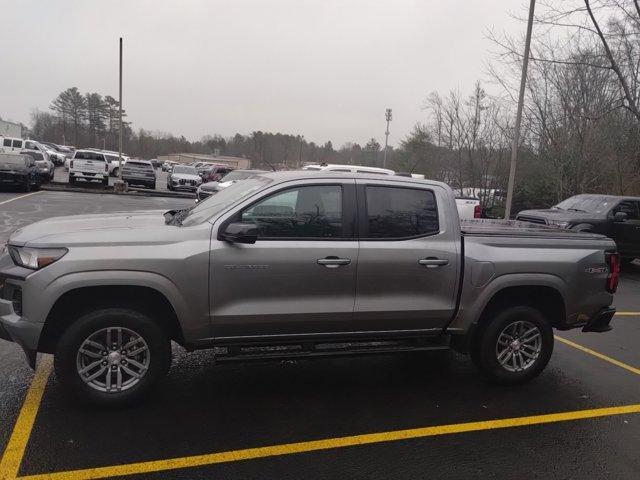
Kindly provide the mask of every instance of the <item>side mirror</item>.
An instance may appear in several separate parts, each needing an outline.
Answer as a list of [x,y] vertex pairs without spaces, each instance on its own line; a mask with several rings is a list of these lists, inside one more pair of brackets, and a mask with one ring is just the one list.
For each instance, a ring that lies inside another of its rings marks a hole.
[[623,212],[616,212],[614,215],[614,222],[623,222],[627,221],[628,217],[627,213]]
[[224,231],[220,235],[220,239],[232,243],[254,244],[256,242],[258,235],[258,229],[256,225],[252,223],[232,223],[227,225]]

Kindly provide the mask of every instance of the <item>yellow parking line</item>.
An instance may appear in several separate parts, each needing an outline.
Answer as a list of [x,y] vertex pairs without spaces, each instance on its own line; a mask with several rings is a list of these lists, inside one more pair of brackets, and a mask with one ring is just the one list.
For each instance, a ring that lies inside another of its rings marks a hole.
[[616,311],[615,316],[640,316],[640,312],[626,311],[622,311],[624,312],[617,312]]
[[38,192],[34,192],[23,195],[16,197],[0,202],[0,205],[3,205],[10,202],[27,197],[33,195],[38,194],[43,192],[41,191],[36,191]]
[[39,408],[52,367],[52,358],[47,355],[42,360],[37,369],[36,373],[27,393],[22,407],[10,438],[1,460],[0,461],[0,480],[16,479],[24,454]]
[[616,415],[640,413],[640,404],[565,412],[504,419],[500,419],[411,429],[333,438],[245,449],[170,459],[111,466],[33,475],[20,477],[20,480],[86,480],[173,470],[246,460],[325,450],[443,435],[544,424]]
[[619,367],[627,370],[633,373],[640,375],[640,369],[634,367],[615,359],[595,351],[588,348],[556,335],[555,339],[565,344],[589,354]]

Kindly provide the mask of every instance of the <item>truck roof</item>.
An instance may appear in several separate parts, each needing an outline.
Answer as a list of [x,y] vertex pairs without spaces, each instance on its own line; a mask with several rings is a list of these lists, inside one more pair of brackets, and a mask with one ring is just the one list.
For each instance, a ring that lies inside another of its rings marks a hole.
[[383,175],[372,173],[339,172],[323,170],[319,171],[313,170],[292,170],[290,171],[279,171],[263,173],[260,176],[268,177],[279,183],[293,180],[314,179],[322,178],[333,179],[342,179],[347,178],[373,180],[403,184],[409,184],[439,186],[448,190],[451,188],[446,184],[438,181],[393,175]]

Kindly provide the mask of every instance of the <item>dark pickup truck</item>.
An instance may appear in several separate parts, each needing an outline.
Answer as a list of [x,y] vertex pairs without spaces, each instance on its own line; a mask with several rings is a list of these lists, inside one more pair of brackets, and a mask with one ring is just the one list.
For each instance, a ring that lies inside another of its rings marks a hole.
[[640,258],[640,198],[606,195],[582,194],[571,197],[548,209],[540,210],[527,210],[519,212],[516,217],[517,220],[559,228],[577,231],[603,234],[614,240],[623,261],[628,263],[636,258]]

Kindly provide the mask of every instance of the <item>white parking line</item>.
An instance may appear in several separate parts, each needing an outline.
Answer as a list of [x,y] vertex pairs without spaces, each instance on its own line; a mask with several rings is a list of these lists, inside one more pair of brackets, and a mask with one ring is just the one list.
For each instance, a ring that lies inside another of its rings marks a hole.
[[34,192],[23,195],[16,197],[0,202],[0,205],[3,205],[13,201],[31,196],[37,194],[42,193],[42,191],[36,191],[38,192]]

